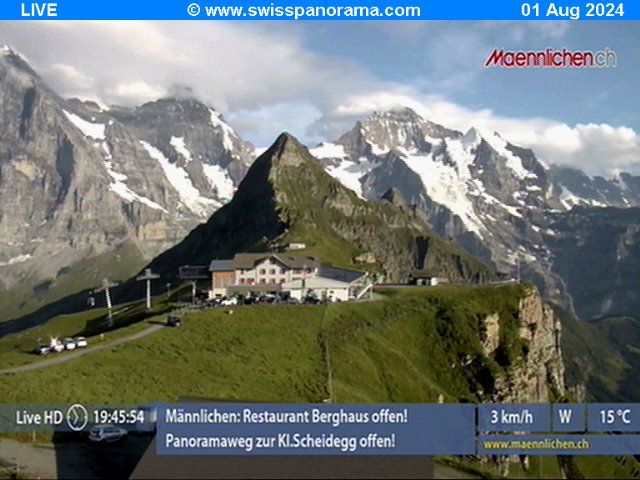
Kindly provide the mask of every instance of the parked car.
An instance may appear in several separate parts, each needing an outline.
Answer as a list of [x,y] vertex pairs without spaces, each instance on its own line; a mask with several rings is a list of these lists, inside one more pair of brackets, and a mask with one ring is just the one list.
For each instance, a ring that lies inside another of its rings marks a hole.
[[34,349],[34,353],[38,355],[47,355],[52,352],[51,351],[50,345],[42,344],[44,345],[37,345]]
[[221,306],[234,306],[238,304],[238,299],[235,297],[231,297],[223,300],[220,303]]
[[111,425],[97,425],[91,429],[88,437],[90,441],[95,442],[103,443],[114,442],[118,441],[126,437],[127,433],[125,429]]
[[73,338],[65,338],[63,342],[64,346],[66,350],[72,350],[76,349],[77,345],[77,344]]
[[172,327],[178,327],[182,326],[182,321],[180,317],[172,315],[168,315],[166,319],[166,325]]
[[317,296],[313,295],[307,295],[304,300],[305,303],[311,304],[316,305],[314,304],[319,304],[321,301]]
[[85,337],[75,337],[74,340],[75,341],[78,348],[83,348],[87,347],[87,341]]
[[245,297],[243,301],[244,304],[246,305],[250,305],[255,304],[259,302],[259,297],[255,295],[250,295],[246,297]]
[[56,339],[50,341],[49,347],[51,352],[59,353],[65,350],[65,345],[60,341]]

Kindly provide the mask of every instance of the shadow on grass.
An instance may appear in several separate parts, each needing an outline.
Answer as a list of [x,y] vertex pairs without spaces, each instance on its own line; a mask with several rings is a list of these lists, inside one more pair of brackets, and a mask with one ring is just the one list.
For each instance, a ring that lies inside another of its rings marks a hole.
[[[57,316],[75,314],[87,311],[87,297],[92,296],[91,290],[86,289],[51,303],[30,314],[4,322],[0,322],[0,338],[13,333],[17,333],[43,324],[47,321]],[[114,326],[109,328],[107,317],[103,316],[88,321],[84,329],[75,335],[82,336],[90,336],[123,327],[142,320],[150,315],[141,307],[133,314],[127,316],[127,321],[119,322],[116,314]],[[143,305],[138,290],[132,288],[134,283],[128,280],[112,290],[112,297],[114,304],[122,304],[139,300],[138,306]],[[162,298],[163,302],[176,302],[186,298],[190,298],[190,285],[180,285],[167,298]],[[105,308],[104,295],[94,296],[96,303],[95,308]],[[166,312],[160,311],[153,311],[154,316]]]

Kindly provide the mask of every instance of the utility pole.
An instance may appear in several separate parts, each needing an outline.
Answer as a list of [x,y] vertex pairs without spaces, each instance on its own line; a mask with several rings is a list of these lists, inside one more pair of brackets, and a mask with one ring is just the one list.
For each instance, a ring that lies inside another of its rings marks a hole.
[[106,278],[102,281],[102,287],[95,290],[96,294],[98,292],[104,291],[105,295],[107,310],[108,325],[109,327],[113,326],[113,309],[110,292],[110,288],[114,288],[119,285],[117,282],[113,282]]
[[158,274],[153,273],[151,269],[147,268],[143,275],[138,276],[136,280],[139,281],[146,281],[145,289],[146,309],[148,313],[151,309],[151,281],[160,277]]
[[307,270],[307,266],[305,262],[303,265],[303,273],[302,286],[302,290],[301,294],[303,301],[306,297],[306,284]]

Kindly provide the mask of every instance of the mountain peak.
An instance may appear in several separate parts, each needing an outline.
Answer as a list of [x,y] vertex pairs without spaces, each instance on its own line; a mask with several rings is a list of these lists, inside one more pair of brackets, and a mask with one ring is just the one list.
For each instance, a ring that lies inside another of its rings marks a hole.
[[11,46],[7,44],[0,44],[0,55],[19,55],[19,53]]
[[409,107],[398,107],[382,112],[374,111],[370,118],[372,119],[382,119],[395,121],[400,122],[419,122],[424,120],[419,114]]
[[291,134],[287,132],[283,132],[278,137],[274,143],[256,160],[255,164],[260,164],[265,162],[269,162],[270,166],[279,166],[283,167],[292,166],[298,166],[308,160],[313,158],[306,148]]
[[482,140],[482,136],[479,130],[475,127],[471,127],[464,135],[461,139],[463,146],[468,149],[477,147]]
[[32,68],[29,63],[26,57],[10,45],[6,44],[0,44],[0,59],[6,59],[9,64],[15,67],[28,73],[33,76],[38,76],[36,72]]

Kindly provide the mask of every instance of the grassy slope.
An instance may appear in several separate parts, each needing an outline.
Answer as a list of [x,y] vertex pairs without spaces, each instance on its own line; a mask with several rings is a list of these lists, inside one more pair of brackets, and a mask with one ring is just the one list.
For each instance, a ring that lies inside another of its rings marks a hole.
[[[107,276],[115,280],[123,280],[136,273],[146,263],[136,246],[131,243],[125,243],[114,252],[108,252],[72,265],[67,272],[60,275],[46,288],[37,289],[33,281],[27,278],[17,286],[7,291],[0,292],[0,322],[9,320],[33,313],[37,310],[61,299],[99,285],[102,279]],[[74,304],[78,302],[77,298],[68,300]]]
[[[290,306],[257,306],[237,308],[231,316],[223,308],[191,315],[182,329],[167,329],[136,342],[60,365],[24,374],[4,377],[0,387],[0,396],[8,401],[81,401],[138,402],[154,400],[174,400],[185,395],[253,400],[322,401],[328,394],[323,346],[328,339],[338,401],[433,401],[435,393],[444,393],[449,399],[473,398],[470,390],[476,387],[476,366],[450,369],[449,365],[480,349],[477,318],[497,310],[512,310],[518,287],[486,288],[443,287],[432,289],[409,289],[378,302],[310,307]],[[45,386],[64,381],[70,387],[62,391],[52,391]],[[459,302],[462,294],[468,301]]]
[[[182,329],[166,329],[136,342],[60,365],[19,375],[2,377],[0,396],[4,402],[71,402],[141,403],[154,400],[174,401],[181,396],[227,399],[268,401],[320,402],[329,396],[324,345],[329,345],[334,400],[341,402],[433,402],[440,392],[450,401],[476,399],[469,389],[474,388],[475,374],[470,367],[450,367],[451,363],[480,348],[476,318],[498,310],[509,318],[521,292],[518,286],[494,287],[446,287],[391,290],[381,302],[335,304],[327,306],[256,306],[236,308],[231,316],[225,308],[190,315]],[[576,464],[586,478],[598,478],[603,469],[624,475],[631,469],[615,464],[615,459],[607,457],[576,458]],[[546,478],[558,478],[558,470],[554,458],[532,459],[532,468],[528,474],[513,466],[512,477],[536,477],[542,472]],[[69,328],[82,323],[80,316],[62,318],[46,328]],[[469,466],[486,475],[496,476],[497,472],[490,466]],[[64,382],[66,389],[50,389],[57,382]],[[7,355],[0,350],[0,363]]]
[[[149,323],[142,321],[167,311],[171,304],[162,296],[153,298],[153,307],[151,312],[147,312],[143,301],[120,305],[114,308],[114,322],[112,326],[108,325],[105,308],[98,308],[75,314],[57,316],[43,324],[18,333],[8,335],[0,339],[0,369],[41,361],[45,358],[32,354],[35,345],[48,342],[50,338],[62,339],[68,337],[85,336],[90,344],[100,341],[108,342],[126,336],[131,335],[148,327]],[[99,334],[103,334],[103,339],[98,338]]]

